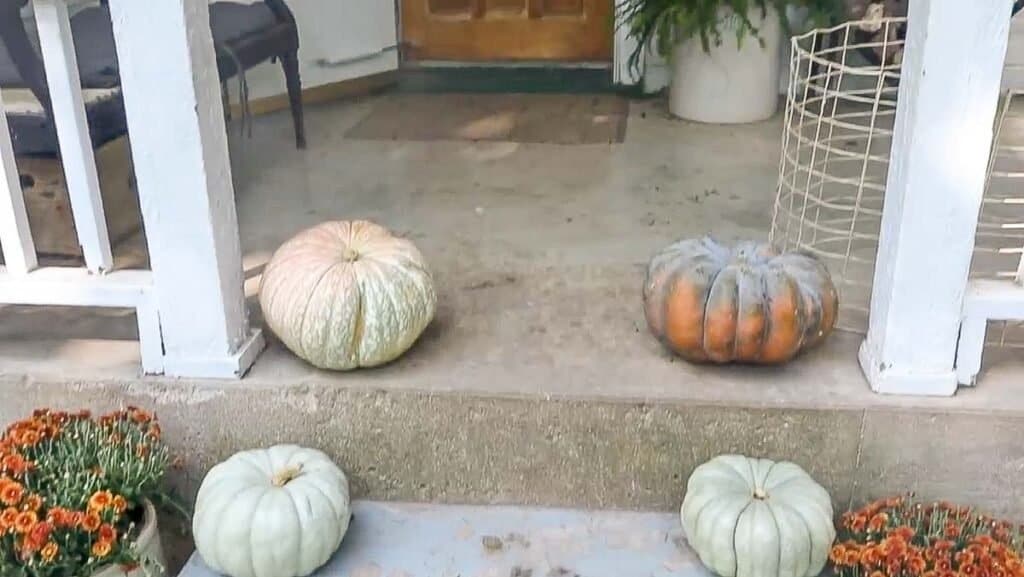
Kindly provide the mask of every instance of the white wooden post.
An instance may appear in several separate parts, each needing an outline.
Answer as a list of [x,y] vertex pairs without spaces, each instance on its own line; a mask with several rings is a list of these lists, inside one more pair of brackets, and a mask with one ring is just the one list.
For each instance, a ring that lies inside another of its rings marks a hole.
[[860,363],[873,389],[880,393],[937,395],[952,395],[958,386],[954,365],[964,298],[984,186],[1010,23],[1012,0],[910,0],[907,37],[871,305],[870,326],[860,352]]
[[73,218],[86,265],[93,272],[110,271],[113,262],[94,155],[90,136],[77,61],[66,0],[34,0],[33,5],[52,106],[55,126],[60,147],[60,154],[72,208]]
[[6,269],[12,273],[22,275],[37,267],[37,258],[28,220],[20,178],[17,168],[2,96],[0,94],[0,243],[2,247]]
[[241,376],[248,368],[264,345],[260,332],[249,329],[243,289],[243,275],[234,196],[216,62],[210,29],[207,0],[111,0],[110,6],[134,163],[154,279],[160,329],[164,338],[164,373],[175,376],[216,377]]

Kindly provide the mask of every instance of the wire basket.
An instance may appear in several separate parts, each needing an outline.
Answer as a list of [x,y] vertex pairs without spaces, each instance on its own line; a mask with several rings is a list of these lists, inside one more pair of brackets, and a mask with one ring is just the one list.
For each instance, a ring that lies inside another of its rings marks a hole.
[[905,26],[905,17],[850,22],[833,28],[815,30],[793,38],[778,186],[772,221],[771,241],[786,250],[803,250],[816,256],[828,266],[840,295],[839,329],[865,332],[894,123],[903,40],[897,32]]
[[[840,294],[839,329],[866,333],[869,306],[895,115],[906,18],[888,18],[850,22],[833,28],[813,31],[793,39],[779,180],[772,221],[771,240],[784,249],[809,251],[828,265]],[[975,242],[971,279],[1024,279],[1024,90],[1011,89],[1003,96],[995,122],[993,145]],[[1024,322],[990,322],[988,345],[1024,348]]]

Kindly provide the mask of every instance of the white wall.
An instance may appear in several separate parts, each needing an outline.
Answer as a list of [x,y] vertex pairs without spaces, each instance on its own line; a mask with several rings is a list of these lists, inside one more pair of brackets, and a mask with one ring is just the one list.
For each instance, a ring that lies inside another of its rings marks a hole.
[[[300,35],[300,62],[303,85],[306,89],[385,71],[397,68],[397,34],[395,2],[387,0],[286,0],[296,17]],[[250,98],[256,99],[285,93],[284,77],[279,64],[268,63],[248,72]],[[238,98],[238,92],[233,82],[230,88],[233,100]]]
[[[397,32],[395,3],[390,0],[286,0],[295,15],[300,35],[300,53],[301,75],[305,89],[397,68]],[[247,72],[250,98],[255,99],[286,93],[282,69],[278,63],[267,63]],[[66,0],[72,13],[85,6],[98,4],[100,0]],[[30,31],[34,26],[31,2],[22,12]],[[238,87],[233,82],[230,89],[233,100],[238,98]],[[249,3],[263,0],[217,0]]]

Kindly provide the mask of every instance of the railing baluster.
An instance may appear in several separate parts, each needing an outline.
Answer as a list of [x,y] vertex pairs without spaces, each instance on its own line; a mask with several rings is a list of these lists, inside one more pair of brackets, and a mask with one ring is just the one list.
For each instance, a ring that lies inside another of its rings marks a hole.
[[19,174],[17,168],[2,96],[0,93],[0,237],[6,268],[10,273],[25,274],[37,267],[37,259],[29,225]]
[[67,6],[63,0],[33,0],[42,55],[44,61],[63,166],[76,229],[88,270],[99,272],[110,270],[113,262],[94,155],[91,141]]

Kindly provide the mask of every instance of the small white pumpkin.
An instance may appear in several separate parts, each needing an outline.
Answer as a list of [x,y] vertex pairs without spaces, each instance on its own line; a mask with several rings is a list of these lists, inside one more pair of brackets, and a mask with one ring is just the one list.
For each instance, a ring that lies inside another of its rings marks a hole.
[[348,528],[351,517],[348,481],[343,472],[322,452],[293,445],[279,445],[267,449],[240,452],[212,468],[203,481],[199,490],[193,520],[193,534],[196,547],[206,564],[215,571],[233,577],[304,577],[326,563],[339,546]]
[[792,463],[749,458],[737,455],[723,455],[699,466],[689,479],[681,513],[684,534],[704,565],[722,577],[814,577],[823,570],[835,535],[831,500],[827,492],[800,467]]
[[260,295],[261,307],[268,326],[292,352],[319,368],[341,370],[376,366],[392,361],[409,349],[434,317],[436,306],[436,295],[431,276],[421,254],[410,241],[393,236],[386,228],[365,221],[323,223],[300,233],[280,247],[271,258],[262,276]]

